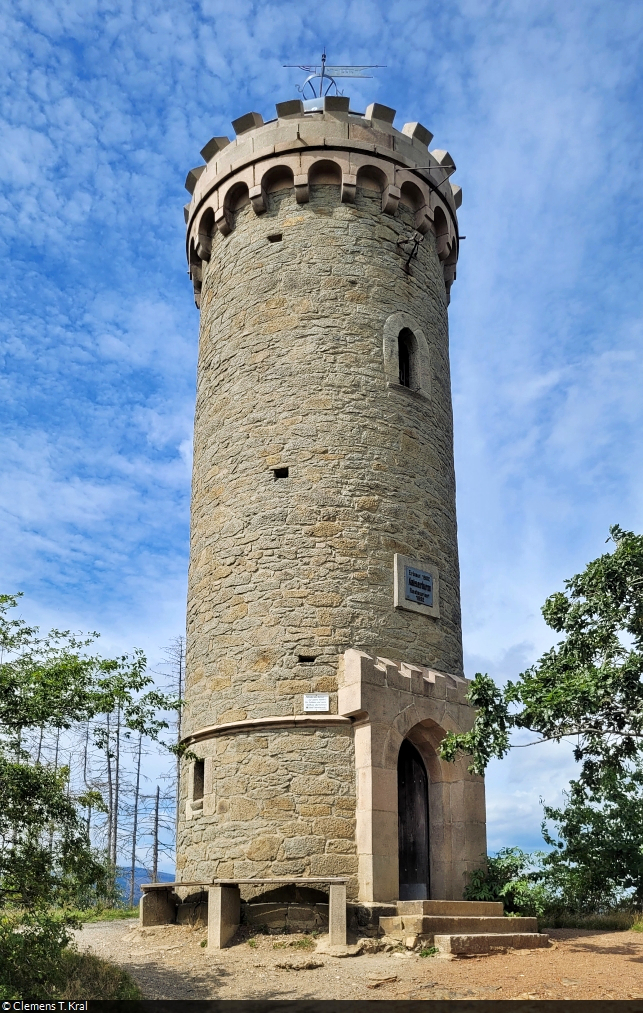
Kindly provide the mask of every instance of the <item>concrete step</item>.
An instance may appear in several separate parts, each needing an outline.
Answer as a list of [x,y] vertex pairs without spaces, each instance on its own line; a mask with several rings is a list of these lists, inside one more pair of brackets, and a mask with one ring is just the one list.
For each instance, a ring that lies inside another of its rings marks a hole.
[[[440,956],[449,956],[454,957],[496,952],[510,948],[517,949],[533,949],[549,946],[549,935],[534,932],[501,933],[443,934],[435,934],[433,945],[437,947]],[[509,919],[513,921],[518,919]]]
[[500,934],[537,933],[538,929],[537,919],[528,917],[509,918],[505,917],[468,916],[462,917],[447,915],[399,915],[392,917],[383,917],[379,919],[380,926],[386,935],[401,938],[412,935],[431,936],[436,934],[449,935],[492,933]]
[[437,915],[460,916],[493,916],[502,917],[504,913],[503,902],[489,902],[442,900],[410,900],[410,901],[397,901],[397,915]]

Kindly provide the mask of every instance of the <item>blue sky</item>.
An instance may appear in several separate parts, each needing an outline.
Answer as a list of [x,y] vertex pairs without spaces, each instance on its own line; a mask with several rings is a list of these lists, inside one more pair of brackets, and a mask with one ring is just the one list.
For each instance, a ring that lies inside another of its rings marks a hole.
[[[3,591],[25,591],[23,613],[31,621],[101,631],[104,652],[142,646],[157,664],[161,647],[184,628],[191,442],[198,318],[184,264],[183,179],[209,136],[231,133],[230,120],[253,108],[271,118],[275,102],[294,96],[299,75],[281,64],[315,61],[325,44],[331,61],[387,64],[372,81],[346,82],[354,109],[376,99],[399,110],[399,121],[421,120],[455,159],[465,198],[459,219],[465,240],[450,310],[466,673],[484,670],[500,679],[516,675],[554,641],[539,615],[543,599],[603,550],[610,523],[643,531],[642,262],[641,131],[643,7],[639,0],[535,0],[452,0],[449,4],[416,0],[304,3],[124,0],[8,1],[0,14],[1,105],[0,132],[1,457],[0,528]],[[539,843],[540,796],[553,803],[575,768],[567,746],[519,750],[489,771],[489,846]]]

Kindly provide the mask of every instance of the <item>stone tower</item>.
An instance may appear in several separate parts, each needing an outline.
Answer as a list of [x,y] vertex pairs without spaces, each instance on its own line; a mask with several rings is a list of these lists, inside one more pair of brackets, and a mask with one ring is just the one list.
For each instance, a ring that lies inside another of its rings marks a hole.
[[473,722],[463,679],[447,314],[459,245],[457,214],[462,192],[447,179],[455,167],[448,152],[427,150],[432,134],[418,122],[394,128],[395,110],[378,104],[353,113],[348,98],[338,97],[279,103],[274,121],[251,112],[234,121],[235,139],[213,138],[202,151],[205,163],[188,174],[187,253],[201,323],[196,406],[187,633],[187,670],[183,734],[195,759],[184,763],[176,877],[184,882],[229,877],[350,876],[349,896],[362,904],[408,898],[461,898],[465,872],[478,865],[485,848],[484,784],[460,763],[446,764],[436,751],[445,730],[467,730]]

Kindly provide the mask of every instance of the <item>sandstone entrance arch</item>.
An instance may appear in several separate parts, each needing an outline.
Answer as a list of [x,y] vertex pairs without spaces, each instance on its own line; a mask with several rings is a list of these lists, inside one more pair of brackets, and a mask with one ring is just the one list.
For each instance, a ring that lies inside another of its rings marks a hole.
[[400,887],[398,812],[398,758],[405,742],[415,748],[427,774],[428,809],[430,813],[428,899],[461,900],[467,874],[477,867],[486,851],[484,780],[468,771],[468,759],[462,756],[452,764],[439,757],[439,744],[447,731],[470,730],[475,713],[467,699],[468,683],[464,678],[424,667],[374,656],[352,649],[345,652],[338,697],[338,712],[353,722],[357,792],[356,830],[359,900],[365,902],[404,900]]

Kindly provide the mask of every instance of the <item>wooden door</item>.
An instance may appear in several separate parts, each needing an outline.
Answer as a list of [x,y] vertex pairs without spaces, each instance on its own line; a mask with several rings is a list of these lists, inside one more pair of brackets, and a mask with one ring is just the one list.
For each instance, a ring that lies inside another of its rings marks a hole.
[[399,900],[424,899],[429,898],[429,824],[428,801],[428,778],[422,758],[416,749],[408,740],[403,740],[398,759],[398,836],[399,858]]

